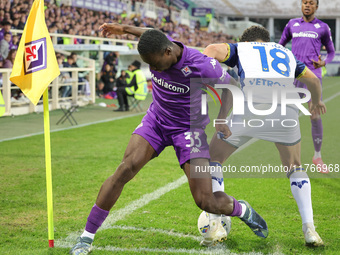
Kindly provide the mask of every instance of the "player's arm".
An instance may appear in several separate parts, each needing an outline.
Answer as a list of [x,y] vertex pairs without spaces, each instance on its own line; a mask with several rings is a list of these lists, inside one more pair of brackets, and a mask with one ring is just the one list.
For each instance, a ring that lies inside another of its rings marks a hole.
[[[222,90],[221,99],[222,103],[217,119],[226,119],[233,105],[233,97],[231,91],[228,89],[224,89]],[[216,123],[215,128],[219,139],[224,138],[224,139],[228,138],[232,134],[227,124],[217,124]],[[237,82],[234,78],[230,77],[230,79],[229,84],[237,86]]]
[[[222,92],[221,97],[222,105],[221,107],[217,118],[220,119],[226,119],[233,105],[233,99],[231,91],[228,89],[223,89]],[[237,81],[233,78],[230,75],[230,79],[229,84],[232,85],[237,86]]]
[[319,68],[324,66],[328,64],[328,63],[332,61],[335,55],[335,51],[333,42],[331,38],[331,33],[329,28],[327,25],[326,31],[327,29],[327,33],[325,33],[321,40],[322,44],[325,46],[327,53],[327,55],[325,59],[323,60],[321,60],[321,55],[318,56],[318,60],[311,60],[313,61],[313,65],[315,68]]
[[207,56],[215,59],[219,61],[219,62],[223,62],[229,57],[230,49],[229,45],[225,43],[221,44],[211,44],[207,46],[203,52],[203,54]]
[[322,92],[320,80],[318,78],[308,67],[305,67],[305,69],[297,79],[305,84],[310,92],[311,92],[311,99],[310,110],[312,113],[315,109],[318,112],[322,113],[326,113],[326,108],[325,104],[321,101],[321,90]]
[[280,45],[285,46],[291,39],[291,35],[289,23],[291,22],[288,22],[284,29],[279,42]]
[[134,35],[138,37],[139,37],[147,30],[151,28],[144,28],[127,25],[123,24],[113,23],[105,23],[99,27],[99,29],[104,37],[108,37],[114,34],[118,35],[129,34]]

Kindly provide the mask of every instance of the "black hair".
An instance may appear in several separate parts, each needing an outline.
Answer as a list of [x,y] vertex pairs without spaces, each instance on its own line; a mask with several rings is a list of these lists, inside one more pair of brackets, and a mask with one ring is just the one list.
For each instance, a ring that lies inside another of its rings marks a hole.
[[269,42],[270,40],[270,38],[269,31],[265,28],[261,26],[251,26],[251,27],[246,29],[241,36],[240,41],[243,42],[253,42],[259,40],[261,40],[265,42]]
[[146,31],[141,35],[138,45],[138,51],[140,55],[148,55],[154,53],[161,53],[165,52],[166,48],[172,46],[172,44],[169,40],[164,33],[159,30],[155,29],[151,29]]

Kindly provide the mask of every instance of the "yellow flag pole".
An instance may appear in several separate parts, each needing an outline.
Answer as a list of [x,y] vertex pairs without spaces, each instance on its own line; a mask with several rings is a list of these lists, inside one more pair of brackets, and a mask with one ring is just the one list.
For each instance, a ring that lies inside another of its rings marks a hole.
[[44,126],[45,148],[45,154],[46,176],[46,181],[47,199],[47,203],[48,225],[48,231],[49,247],[52,248],[54,247],[54,235],[53,212],[53,205],[52,182],[51,159],[50,133],[50,125],[49,112],[48,91],[48,87],[47,87],[43,94],[44,121]]

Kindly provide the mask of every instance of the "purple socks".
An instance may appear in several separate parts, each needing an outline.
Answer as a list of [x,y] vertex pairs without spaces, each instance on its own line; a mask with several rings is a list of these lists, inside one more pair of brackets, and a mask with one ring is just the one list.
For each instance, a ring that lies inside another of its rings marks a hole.
[[241,216],[242,212],[242,207],[241,205],[236,199],[232,197],[234,201],[234,208],[232,214],[228,216]]
[[323,127],[321,118],[320,118],[316,120],[311,120],[312,128],[312,135],[314,146],[316,152],[319,152],[321,149],[323,134]]
[[95,234],[106,218],[108,216],[109,212],[100,208],[95,204],[92,209],[87,219],[85,230],[91,233]]

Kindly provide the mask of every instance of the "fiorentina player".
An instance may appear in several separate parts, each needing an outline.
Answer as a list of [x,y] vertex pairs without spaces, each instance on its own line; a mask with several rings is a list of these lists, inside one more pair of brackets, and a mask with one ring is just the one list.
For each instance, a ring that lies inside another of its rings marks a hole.
[[[306,65],[320,80],[322,85],[322,67],[331,62],[335,55],[334,45],[333,44],[330,29],[327,24],[314,17],[315,13],[318,8],[319,0],[302,0],[302,6],[301,8],[303,16],[302,18],[291,19],[286,26],[278,43],[284,46],[292,39],[292,51],[298,60],[306,64]],[[323,135],[323,127],[320,113],[316,111],[311,116],[312,135],[315,151],[312,161],[318,168],[320,172],[326,173],[328,172],[327,165],[323,163],[321,156],[321,150]],[[320,51],[323,44],[326,48],[327,52],[327,57],[323,60],[321,60]],[[300,81],[296,81],[296,87],[306,88],[306,85]]]
[[[323,246],[323,241],[315,230],[313,216],[310,179],[301,164],[300,142],[301,138],[298,115],[298,108],[293,105],[288,104],[283,109],[283,102],[279,102],[275,111],[271,113],[258,115],[253,113],[255,109],[263,111],[273,108],[274,94],[275,90],[288,95],[290,99],[296,98],[296,100],[301,101],[298,92],[307,92],[302,89],[294,88],[294,77],[304,82],[311,94],[310,112],[317,110],[322,113],[326,113],[326,108],[321,99],[321,87],[319,79],[301,62],[295,59],[291,51],[278,44],[270,42],[269,31],[259,26],[252,26],[244,31],[241,37],[241,43],[233,44],[213,44],[208,46],[203,53],[231,67],[237,66],[238,73],[241,78],[242,90],[246,97],[244,105],[244,115],[232,114],[228,121],[231,132],[230,136],[219,137],[215,134],[210,144],[211,165],[220,166],[238,148],[253,138],[274,142],[279,152],[282,164],[287,171],[287,176],[290,181],[291,191],[297,203],[302,220],[302,226],[306,244],[313,246]],[[215,172],[215,178],[222,180],[219,191],[223,191],[223,173]],[[287,120],[296,124],[283,124]],[[254,109],[247,107],[252,104]],[[256,121],[250,124],[251,119]],[[280,113],[286,109],[286,113]],[[258,124],[261,120],[263,124]]]
[[[203,85],[202,78],[212,78],[213,83],[237,83],[221,67],[217,61],[202,54],[196,50],[188,48],[180,42],[174,41],[158,30],[140,28],[131,26],[105,23],[100,27],[105,37],[114,34],[131,34],[139,37],[138,50],[143,61],[149,64],[152,76],[153,90],[153,101],[141,123],[134,131],[127,146],[122,162],[117,168],[113,175],[104,182],[100,190],[95,204],[88,217],[85,230],[69,253],[76,255],[88,254],[91,250],[93,240],[96,232],[108,215],[110,210],[118,199],[125,184],[137,174],[145,164],[161,153],[165,147],[170,146],[174,147],[180,165],[186,174],[192,195],[197,205],[203,210],[213,213],[210,222],[211,229],[208,231],[214,234],[208,242],[212,243],[226,237],[225,230],[218,221],[218,215],[223,214],[233,216],[237,216],[249,226],[256,235],[266,238],[268,234],[267,224],[259,214],[245,201],[238,201],[222,192],[213,193],[213,187],[210,172],[204,172],[197,178],[192,178],[193,169],[197,166],[209,167],[209,147],[204,129],[209,121],[209,116],[201,114],[201,97]],[[220,117],[230,110],[232,104],[224,103],[225,109],[221,106]],[[229,90],[224,90],[221,98],[225,101],[232,98]],[[228,136],[229,130],[227,126],[222,126],[217,130]],[[189,81],[194,77],[196,81]]]

